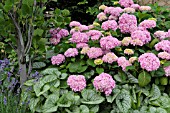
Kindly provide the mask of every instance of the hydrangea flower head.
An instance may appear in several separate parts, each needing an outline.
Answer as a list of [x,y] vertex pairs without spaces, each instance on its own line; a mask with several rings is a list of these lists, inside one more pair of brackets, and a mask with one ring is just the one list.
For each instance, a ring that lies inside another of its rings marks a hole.
[[126,7],[128,8],[124,8],[124,12],[127,13],[135,13],[135,9],[130,7]]
[[132,31],[131,36],[132,40],[137,39],[141,40],[144,44],[147,44],[150,40],[151,42],[151,37],[149,32],[145,30],[146,31],[138,30],[137,30],[133,32]]
[[166,66],[168,67],[164,67],[165,74],[166,76],[170,76],[170,66]]
[[160,61],[158,57],[156,57],[156,55],[152,53],[145,53],[141,55],[140,55],[138,59],[138,63],[139,62],[142,69],[146,69],[148,71],[152,71],[157,70],[160,66]]
[[87,52],[87,54],[90,59],[97,58],[103,55],[103,52],[101,48],[95,47],[91,47]]
[[77,48],[70,48],[66,51],[65,51],[64,55],[67,57],[74,57],[78,55],[78,51]]
[[145,44],[139,39],[134,39],[130,41],[130,45],[131,44],[134,46],[143,46]]
[[102,12],[98,14],[97,17],[99,20],[100,21],[106,20],[107,18],[106,14]]
[[80,26],[81,25],[80,22],[75,21],[71,21],[73,22],[70,22],[69,26],[72,27]]
[[113,80],[112,76],[106,73],[101,73],[100,75],[95,77],[94,80],[93,84],[96,90],[101,91],[99,92],[103,92],[107,95],[105,96],[109,96],[112,92],[113,88],[115,88],[116,85],[114,80]]
[[162,41],[157,43],[155,46],[155,48],[157,51],[162,50],[166,52],[170,53],[170,41],[168,40],[162,40]]
[[133,55],[134,53],[135,52],[131,49],[126,49],[125,48],[124,53],[128,55]]
[[140,7],[140,5],[138,4],[133,4],[129,7],[136,9],[137,11]]
[[151,28],[157,27],[156,26],[156,21],[154,20],[146,20],[142,21],[139,25],[139,27],[142,27],[146,29]]
[[133,0],[119,0],[119,4],[124,7],[129,7],[133,4],[134,4]]
[[60,42],[60,38],[51,38],[49,39],[51,44],[56,45]]
[[149,6],[140,6],[139,10],[142,11],[150,11],[151,9],[151,7]]
[[102,60],[107,63],[111,64],[116,61],[117,61],[118,58],[114,53],[111,52],[107,53],[107,54],[103,56]]
[[110,29],[115,31],[118,27],[117,22],[114,20],[110,20],[103,22],[101,28],[105,30],[109,30]]
[[137,57],[130,57],[129,60],[130,63],[134,63],[137,59]]
[[119,29],[120,29],[122,33],[130,33],[135,30],[137,29],[137,21],[136,16],[125,13],[123,14],[119,17],[119,22],[118,20],[119,25]]
[[95,59],[94,62],[96,65],[100,65],[103,64],[103,60],[99,58],[97,59]]
[[100,45],[103,49],[107,50],[115,48],[116,46],[120,46],[121,45],[121,41],[118,40],[118,39],[111,36],[106,36],[108,37],[104,37],[100,39]]
[[58,65],[64,62],[65,60],[65,56],[61,54],[56,55],[58,56],[52,56],[51,61],[53,65]]
[[99,5],[99,10],[105,10],[107,7],[108,6],[102,5],[100,7]]
[[154,34],[154,36],[158,38],[160,40],[162,40],[167,37],[166,36],[167,33],[163,31],[156,31]]
[[76,43],[84,43],[88,42],[89,38],[86,33],[76,32],[72,35],[72,38],[68,39],[71,41],[69,42]]
[[86,54],[89,50],[91,48],[87,47],[83,47],[80,53],[82,54]]
[[131,37],[124,37],[122,41],[121,42],[123,46],[128,46],[130,43],[132,39]]
[[85,47],[88,47],[88,44],[86,43],[77,43],[76,46],[77,50],[78,49]]
[[121,66],[123,71],[126,71],[126,67],[129,66],[133,65],[128,61],[130,60],[128,60],[124,57],[119,57],[117,61],[119,67],[120,66]]
[[98,40],[102,35],[102,33],[100,31],[96,30],[89,30],[91,31],[87,32],[87,34],[90,38],[91,36],[91,40]]
[[170,53],[164,52],[160,52],[159,54],[158,52],[158,57],[162,59],[169,60],[170,60]]
[[67,80],[67,83],[74,92],[81,91],[86,87],[86,81],[84,76],[82,75],[70,75]]

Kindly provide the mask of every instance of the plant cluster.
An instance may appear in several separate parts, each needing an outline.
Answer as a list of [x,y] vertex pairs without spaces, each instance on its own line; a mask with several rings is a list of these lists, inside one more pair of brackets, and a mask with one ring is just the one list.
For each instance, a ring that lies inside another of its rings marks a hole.
[[170,42],[168,39],[170,36],[170,31],[167,25],[165,31],[159,31],[162,27],[160,20],[161,17],[155,18],[154,12],[156,5],[152,7],[148,6],[141,6],[135,3],[131,0],[119,0],[119,2],[114,2],[114,6],[101,5],[99,8],[99,13],[95,21],[90,25],[83,25],[77,21],[72,21],[69,25],[71,28],[70,32],[64,29],[58,28],[50,30],[50,36],[51,34],[50,42],[53,46],[51,51],[56,55],[51,54],[51,66],[40,72],[41,77],[38,79],[34,79],[28,80],[25,85],[33,89],[28,92],[23,92],[22,97],[23,101],[30,100],[29,107],[32,112],[43,112],[74,113],[98,113],[96,112],[106,113],[166,113],[170,112],[169,84],[170,68],[170,50],[169,52]]

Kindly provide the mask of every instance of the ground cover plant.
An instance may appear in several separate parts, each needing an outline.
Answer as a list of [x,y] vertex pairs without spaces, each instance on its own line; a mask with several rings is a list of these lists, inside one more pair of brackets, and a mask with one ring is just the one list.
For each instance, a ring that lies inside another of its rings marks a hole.
[[119,2],[114,2],[114,6],[109,6],[101,5],[99,8],[100,12],[97,16],[96,20],[90,25],[83,25],[79,22],[73,20],[70,24],[71,29],[69,33],[66,29],[57,28],[51,29],[49,32],[51,36],[50,41],[53,46],[49,51],[51,55],[51,59],[50,60],[52,65],[39,73],[35,79],[28,80],[25,84],[30,89],[29,92],[23,92],[22,97],[23,101],[30,100],[29,107],[32,112],[83,113],[98,113],[96,112],[105,113],[166,113],[170,112],[169,83],[169,78],[168,80],[170,65],[170,52],[168,48],[170,47],[170,42],[168,39],[170,36],[170,30],[168,30],[168,26],[164,29],[159,29],[163,25],[159,19],[163,17],[155,18],[153,11],[156,5],[152,7],[148,6],[141,6],[135,3],[131,0],[119,0]]

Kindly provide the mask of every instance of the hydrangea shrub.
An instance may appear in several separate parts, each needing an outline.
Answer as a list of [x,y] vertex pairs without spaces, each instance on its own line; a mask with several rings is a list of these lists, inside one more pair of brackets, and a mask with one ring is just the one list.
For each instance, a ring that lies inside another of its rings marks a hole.
[[[40,74],[45,75],[34,85],[31,80],[26,82],[26,85],[33,86],[35,94],[33,100],[39,104],[29,108],[34,112],[66,112],[70,113],[74,112],[79,113],[95,113],[99,112],[118,113],[147,113],[152,111],[153,108],[157,112],[169,113],[170,105],[162,105],[163,99],[166,99],[166,104],[170,104],[170,99],[168,95],[169,91],[167,91],[168,78],[170,70],[170,41],[166,39],[170,36],[170,30],[166,31],[160,31],[157,25],[157,19],[150,15],[152,12],[151,6],[141,6],[137,4],[134,4],[133,0],[119,0],[118,5],[115,1],[115,6],[107,6],[103,5],[99,7],[100,12],[92,25],[83,25],[79,22],[73,20],[70,24],[70,31],[58,28],[50,31],[51,36],[50,41],[53,46],[53,50],[56,55],[51,57],[51,66]],[[46,104],[42,104],[44,100]],[[53,100],[52,98],[58,98]],[[52,103],[48,102],[52,100]]]

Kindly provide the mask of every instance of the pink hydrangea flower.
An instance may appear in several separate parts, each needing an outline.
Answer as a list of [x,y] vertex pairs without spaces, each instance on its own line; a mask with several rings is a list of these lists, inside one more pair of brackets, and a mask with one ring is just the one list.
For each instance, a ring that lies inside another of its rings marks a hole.
[[156,55],[152,53],[145,53],[141,55],[140,55],[138,59],[138,62],[140,62],[140,65],[142,69],[146,69],[148,71],[152,71],[157,70],[160,66],[160,61],[158,57],[156,57]]
[[167,37],[166,36],[167,33],[163,31],[156,31],[154,34],[154,36],[158,38],[160,40],[162,40]]
[[58,65],[64,62],[65,60],[65,56],[61,54],[56,55],[58,56],[52,56],[51,61],[53,65]]
[[115,48],[116,46],[120,46],[121,45],[121,41],[118,40],[118,39],[111,36],[106,36],[108,37],[104,37],[100,39],[100,45],[103,49],[107,49],[106,50]]
[[116,61],[117,61],[118,58],[114,53],[111,52],[107,53],[107,54],[103,56],[102,60],[107,63],[111,64]]
[[158,52],[158,57],[162,59],[170,60],[170,53],[164,52],[160,52],[159,54]]
[[165,73],[165,74],[167,77],[170,76],[170,66],[166,66],[168,67],[164,67]]
[[91,36],[91,40],[98,40],[102,35],[102,33],[100,31],[96,30],[89,30],[91,31],[87,32],[87,34],[90,38]]
[[138,4],[133,4],[129,7],[136,9],[137,11],[140,7],[140,5]]
[[150,11],[151,9],[151,7],[149,6],[140,6],[139,10],[142,11]]
[[130,60],[128,60],[124,57],[119,57],[117,60],[118,66],[121,66],[123,71],[126,71],[126,67],[129,66],[133,65],[128,61]]
[[117,22],[114,20],[110,20],[103,22],[101,28],[105,30],[109,30],[110,29],[115,31],[118,27]]
[[145,30],[146,31],[137,30],[133,32],[132,31],[131,36],[132,40],[137,39],[141,40],[144,44],[147,44],[150,40],[151,42],[151,37],[149,32]]
[[87,52],[87,54],[90,59],[97,58],[103,55],[103,52],[101,48],[95,47],[91,47]]
[[72,35],[72,38],[68,39],[71,41],[69,42],[76,43],[87,43],[89,39],[89,38],[86,33],[76,32]]
[[49,39],[51,44],[56,45],[60,42],[60,38],[51,38]]
[[137,57],[130,57],[129,60],[130,63],[134,63],[137,59]]
[[117,18],[119,16],[121,15],[119,14],[123,12],[123,9],[119,7],[107,7],[106,9],[105,7],[104,13],[109,14]]
[[69,35],[69,34],[68,30],[64,29],[56,28],[57,29],[52,29],[50,30],[50,34],[52,37],[53,38],[60,38],[58,39],[65,37]]
[[86,43],[77,43],[76,46],[76,48],[81,49],[79,48],[88,47],[88,44]]
[[124,8],[124,12],[127,13],[135,13],[135,9],[130,7],[126,7],[128,8]]
[[89,30],[94,28],[94,26],[93,25],[89,25],[88,28]]
[[110,15],[108,18],[110,20],[117,20],[118,18],[118,17]]
[[123,14],[119,17],[119,22],[118,20],[119,25],[119,29],[120,29],[122,33],[131,33],[131,32],[136,30],[137,28],[137,21],[136,16],[125,13]]
[[154,20],[146,20],[142,21],[139,25],[139,27],[142,27],[146,29],[151,28],[157,27],[156,26],[156,21]]
[[127,46],[130,44],[130,43],[132,39],[131,37],[124,37],[122,41],[121,42],[122,44],[120,45]]
[[97,17],[99,20],[100,21],[106,20],[107,18],[106,14],[104,12],[100,12],[97,16]]
[[166,31],[166,37],[165,35],[166,38],[170,37],[170,28],[167,33]]
[[129,7],[133,4],[134,4],[133,0],[119,0],[119,4],[124,7]]
[[81,25],[80,22],[75,21],[71,21],[73,22],[70,22],[69,26],[72,27],[80,26]]
[[65,51],[64,55],[67,57],[74,57],[78,55],[78,50],[75,48],[70,48],[66,51]]
[[79,32],[74,28],[70,30],[70,34],[74,34],[75,32]]
[[130,41],[130,45],[131,44],[134,46],[143,46],[145,44],[139,39],[134,39]]
[[74,92],[81,91],[86,87],[86,80],[84,76],[82,75],[70,75],[67,80],[67,83]]
[[155,47],[155,48],[157,51],[162,50],[167,52],[170,53],[170,41],[168,40],[162,40],[162,41],[156,44]]
[[84,31],[89,30],[89,27],[85,25],[80,25],[79,27],[79,31]]
[[109,96],[112,92],[113,88],[115,88],[116,85],[114,80],[113,80],[112,76],[106,73],[101,73],[100,75],[95,77],[94,80],[93,84],[96,90],[101,91],[99,92],[103,92],[107,95],[105,96]]

